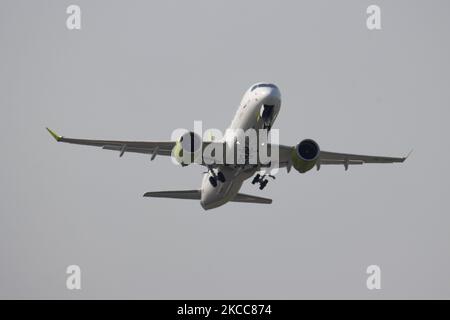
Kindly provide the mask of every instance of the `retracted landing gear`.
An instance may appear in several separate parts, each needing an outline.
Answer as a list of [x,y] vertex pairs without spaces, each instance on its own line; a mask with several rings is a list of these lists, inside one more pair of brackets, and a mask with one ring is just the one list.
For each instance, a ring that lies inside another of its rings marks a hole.
[[267,180],[269,179],[265,179],[265,177],[269,177],[273,179],[275,179],[275,176],[271,175],[265,175],[267,174],[260,175],[262,174],[256,174],[251,183],[254,184],[259,183],[259,189],[262,190],[265,188],[269,181]]

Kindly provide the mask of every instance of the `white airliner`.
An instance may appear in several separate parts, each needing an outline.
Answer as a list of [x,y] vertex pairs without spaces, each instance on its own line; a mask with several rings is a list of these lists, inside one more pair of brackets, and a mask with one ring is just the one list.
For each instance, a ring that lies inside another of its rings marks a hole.
[[[267,185],[269,177],[274,178],[264,170],[268,167],[286,168],[288,173],[293,166],[299,173],[304,173],[316,166],[318,171],[322,165],[343,165],[347,171],[349,165],[360,165],[366,163],[403,163],[407,157],[388,157],[351,154],[322,151],[316,142],[310,139],[306,139],[294,146],[276,145],[267,146],[271,148],[278,148],[278,158],[269,164],[243,162],[245,163],[208,163],[203,159],[198,163],[207,167],[208,171],[204,175],[201,188],[197,190],[168,191],[148,192],[143,195],[147,197],[174,198],[200,200],[201,206],[206,210],[218,207],[230,201],[239,202],[271,204],[271,199],[240,193],[238,193],[244,181],[254,176],[251,184],[258,184],[261,191]],[[229,136],[214,142],[202,141],[200,137],[193,132],[189,132],[183,135],[176,141],[152,142],[76,139],[60,136],[47,128],[51,135],[59,142],[102,147],[103,149],[119,151],[121,156],[126,152],[149,154],[152,160],[158,155],[175,157],[183,166],[188,165],[181,160],[186,154],[193,155],[198,148],[193,145],[200,145],[201,152],[211,143],[219,144],[227,149],[227,141],[237,141]],[[277,86],[270,83],[257,83],[249,88],[245,93],[229,129],[241,129],[245,131],[252,129],[258,130],[263,129],[270,130],[280,110],[281,104],[281,95]]]

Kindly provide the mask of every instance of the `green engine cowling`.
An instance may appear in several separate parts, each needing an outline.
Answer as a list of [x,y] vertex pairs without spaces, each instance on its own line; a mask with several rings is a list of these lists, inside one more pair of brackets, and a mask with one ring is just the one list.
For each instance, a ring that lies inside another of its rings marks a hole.
[[318,145],[314,140],[310,139],[305,139],[298,144],[292,149],[291,158],[292,164],[295,169],[300,173],[304,173],[312,169],[316,164],[320,154],[320,149]]
[[201,163],[202,149],[202,140],[199,135],[193,132],[187,132],[181,136],[176,143],[172,150],[172,154],[175,158],[177,162],[181,164],[182,166],[186,166],[192,163]]

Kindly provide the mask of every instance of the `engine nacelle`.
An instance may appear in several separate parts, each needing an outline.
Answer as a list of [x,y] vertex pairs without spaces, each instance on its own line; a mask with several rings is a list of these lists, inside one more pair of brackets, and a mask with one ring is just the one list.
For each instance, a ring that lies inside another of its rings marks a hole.
[[172,151],[172,154],[175,158],[182,166],[186,166],[192,163],[197,162],[201,163],[202,149],[202,141],[201,137],[197,134],[193,132],[187,132],[181,136],[176,143]]
[[295,169],[300,173],[304,173],[312,169],[316,164],[320,154],[320,149],[318,144],[314,140],[310,139],[305,139],[298,144],[294,147],[291,156],[292,164]]

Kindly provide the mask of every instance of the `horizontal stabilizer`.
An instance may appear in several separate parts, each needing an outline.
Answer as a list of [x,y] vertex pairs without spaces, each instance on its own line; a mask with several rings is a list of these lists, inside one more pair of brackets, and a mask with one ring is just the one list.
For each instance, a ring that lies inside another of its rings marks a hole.
[[239,193],[231,200],[229,201],[236,202],[256,203],[266,204],[270,204],[272,203],[272,199],[255,196],[241,193]]
[[148,192],[144,194],[144,197],[150,197],[169,198],[185,199],[200,200],[201,198],[201,192],[198,190],[181,190],[179,191],[164,191],[152,192]]
[[[148,192],[144,194],[144,197],[171,198],[181,199],[200,200],[201,198],[201,194],[200,190],[180,190],[178,191],[166,191]],[[229,201],[234,202],[259,203],[264,204],[272,204],[272,199],[265,198],[246,194],[238,193],[234,198]]]

